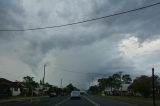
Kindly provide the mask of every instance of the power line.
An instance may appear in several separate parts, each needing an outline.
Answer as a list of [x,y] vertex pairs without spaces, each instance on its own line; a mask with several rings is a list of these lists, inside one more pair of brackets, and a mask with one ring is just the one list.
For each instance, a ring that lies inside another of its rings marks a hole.
[[36,30],[49,29],[53,28],[51,29],[56,28],[68,26],[70,26],[78,24],[80,24],[88,22],[102,19],[111,17],[120,15],[125,14],[136,11],[144,9],[155,6],[160,4],[160,2],[159,2],[149,5],[134,9],[133,9],[126,11],[121,12],[113,14],[100,17],[89,19],[81,21],[71,23],[58,25],[53,26],[41,27],[33,28],[19,29],[0,29],[0,31],[21,31]]

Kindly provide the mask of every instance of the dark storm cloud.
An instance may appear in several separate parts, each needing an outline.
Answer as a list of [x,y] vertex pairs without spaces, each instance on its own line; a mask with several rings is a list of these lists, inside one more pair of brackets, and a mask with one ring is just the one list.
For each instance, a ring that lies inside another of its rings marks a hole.
[[[159,5],[157,6],[146,9],[130,13],[124,14],[126,15],[121,15],[113,17],[100,21],[101,26],[103,24],[105,24],[110,29],[111,29],[115,27],[117,28],[113,31],[116,33],[133,33],[141,40],[139,41],[143,41],[147,39],[154,39],[160,36],[158,34],[160,33],[158,29],[160,26],[160,21],[159,23],[160,16]],[[99,16],[101,16],[109,14],[117,13],[119,12],[137,8],[147,5],[148,5],[159,2],[159,0],[154,0],[150,1],[146,0],[137,1],[137,0],[132,1],[126,0],[121,1],[111,0],[107,0],[107,1],[102,4],[104,5],[99,6],[95,3],[94,7],[95,7],[93,12],[92,15],[96,17]]]
[[[0,32],[0,50],[1,48],[0,57],[2,53],[5,57],[12,56],[19,60],[30,68],[35,75],[39,74],[41,70],[39,70],[46,61],[50,61],[50,65],[51,69],[48,71],[49,75],[48,80],[50,81],[54,80],[51,78],[56,78],[55,81],[59,78],[52,70],[59,72],[58,69],[53,66],[54,63],[58,63],[57,67],[69,66],[69,68],[64,70],[69,70],[73,67],[73,71],[79,72],[94,73],[94,77],[100,77],[102,73],[106,76],[110,75],[115,72],[120,71],[129,72],[135,69],[134,62],[126,57],[121,55],[118,44],[130,34],[132,34],[128,36],[137,36],[140,41],[150,40],[159,37],[160,17],[159,11],[160,7],[156,6],[154,7],[127,14],[104,19],[82,24],[56,29],[39,30],[35,31],[19,32]],[[101,1],[97,0],[80,1],[72,2],[70,1],[66,2],[66,0],[61,2],[53,1],[42,1],[44,2],[36,1],[22,1],[18,0],[14,1],[4,0],[0,0],[0,29],[21,29],[25,28],[46,26],[63,24],[98,17],[132,9],[158,2],[158,0],[151,0],[153,1],[145,0],[122,0],[124,1],[116,0],[105,0]],[[93,76],[87,75],[81,80],[83,76],[64,74],[69,72],[64,72],[61,77],[70,80],[79,78],[82,83],[86,81],[91,81]],[[57,4],[61,5],[55,8]],[[25,4],[22,6],[22,2]]]
[[1,29],[12,28],[22,28],[22,25],[24,25],[20,22],[18,22],[22,20],[20,20],[22,15],[24,15],[24,13],[22,5],[21,0],[12,1],[8,0],[1,0],[0,3],[0,14],[1,12],[0,17],[1,21],[0,22],[1,26],[0,27]]
[[[0,29],[22,29],[25,22],[24,19],[23,21],[25,15],[24,14],[23,6],[22,5],[22,1],[20,0],[14,0],[16,1],[10,0],[0,0]],[[4,39],[3,40],[9,39],[7,40],[9,40],[13,39],[16,35],[20,35],[19,33],[13,32],[14,33],[6,32],[0,32],[0,40]]]
[[[9,32],[5,31],[7,32],[0,32],[0,40],[1,46],[0,46],[2,51],[0,53],[15,57],[21,61],[29,65],[33,71],[34,72],[35,72],[35,68],[37,68],[37,61],[41,61],[40,60],[43,55],[41,57],[41,54],[38,50],[34,49],[39,47],[34,47],[34,45],[27,44],[27,45],[24,43],[31,43],[23,36],[27,36],[27,34],[23,32]],[[25,14],[25,11],[23,7],[23,1],[21,0],[0,0],[0,29],[23,29],[26,21],[25,18],[27,14]],[[37,55],[38,54],[40,55]],[[36,55],[38,56],[35,56]]]
[[[84,34],[87,32],[85,32],[81,35],[86,35],[83,39],[78,32],[78,34],[72,30],[68,35],[70,34],[71,36],[63,36],[63,33],[58,36],[54,36],[43,42],[42,42],[41,46],[41,50],[47,52],[47,50],[54,48],[66,48],[75,46],[80,45],[87,45],[93,43],[98,40],[107,38],[111,36],[116,36],[117,40],[119,40],[122,38],[124,38],[124,34],[129,33],[133,33],[140,38],[140,41],[144,41],[146,39],[152,38],[156,38],[156,35],[160,32],[156,29],[160,26],[158,19],[160,18],[159,11],[152,11],[154,10],[158,10],[160,6],[158,6],[144,10],[139,11],[137,12],[129,13],[124,15],[112,17],[107,19],[101,20],[91,23],[83,24],[92,28],[93,27],[97,25],[100,26],[104,26],[104,28],[94,33],[94,31],[87,34]],[[142,6],[151,4],[157,2],[157,0],[151,1],[144,0],[140,1],[129,1],[125,0],[120,2],[121,1],[109,0],[103,2],[102,5],[96,4],[99,2],[93,2],[93,11],[90,15],[91,19],[93,17],[101,16],[118,12],[125,11],[131,9],[137,8]],[[42,18],[47,16],[44,11],[38,13],[42,14]],[[64,19],[67,17],[62,15],[57,15],[64,18]],[[152,16],[157,16],[155,17],[150,17]],[[59,14],[63,14],[61,13],[56,13]],[[88,35],[92,35],[93,36],[88,36]],[[74,36],[71,35],[73,35],[74,32]]]
[[[134,33],[143,40],[143,39],[147,39],[151,37],[149,33],[156,33],[157,29],[151,26],[147,26],[146,24],[153,20],[155,21],[154,24],[156,27],[159,24],[155,25],[156,24],[158,20],[150,19],[150,15],[151,13],[154,17],[155,14],[158,18],[160,15],[156,15],[158,13],[156,12],[151,12],[157,7],[153,7],[139,12],[131,13],[125,15],[113,17],[108,19],[100,20],[92,23],[88,23],[86,24],[88,28],[85,29],[92,28],[97,25],[102,27],[103,28],[97,31],[92,30],[90,31],[82,31],[79,33],[77,33],[77,30],[65,31],[57,35],[52,36],[47,39],[39,41],[35,40],[34,40],[30,42],[31,44],[30,48],[34,48],[30,50],[34,50],[36,48],[40,48],[39,54],[41,51],[44,55],[54,48],[67,49],[71,47],[73,47],[85,45],[89,45],[98,41],[100,41],[104,39],[107,39],[112,42],[116,42],[125,37],[124,34],[129,33]],[[100,5],[95,3],[97,2],[93,2],[93,11],[90,17],[94,17],[101,16],[114,13],[128,10],[143,6],[144,5],[148,5],[152,3],[157,2],[155,1],[149,2],[145,0],[141,1],[118,1],[112,0],[114,1],[109,0],[111,1],[105,1]],[[123,66],[120,58],[113,61],[105,64],[113,64],[115,61],[118,68],[118,66],[122,67]],[[38,15],[42,18],[46,18],[48,14],[43,10],[44,11],[39,11]],[[60,15],[57,16],[59,16],[67,19],[65,15],[61,15],[64,13],[56,13]],[[74,28],[80,29],[79,28],[78,26],[77,26],[73,26],[65,29]],[[114,67],[110,67],[111,70]],[[84,25],[82,24],[85,28],[85,23]],[[148,28],[149,29],[151,30],[149,32]]]

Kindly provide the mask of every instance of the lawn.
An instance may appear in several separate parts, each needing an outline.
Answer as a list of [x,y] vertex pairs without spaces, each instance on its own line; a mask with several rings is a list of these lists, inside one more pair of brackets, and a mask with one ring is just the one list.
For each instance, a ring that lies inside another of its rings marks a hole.
[[[121,96],[105,96],[105,98],[107,98],[117,100],[125,101],[130,103],[141,104],[152,105],[153,104],[152,99],[153,98],[147,98],[139,97],[135,97]],[[159,106],[160,106],[160,99],[156,99],[156,105]]]
[[23,96],[13,96],[6,98],[9,99],[27,99],[34,98],[32,99],[36,98],[49,97],[47,96],[35,96],[31,97],[25,96],[27,97]]

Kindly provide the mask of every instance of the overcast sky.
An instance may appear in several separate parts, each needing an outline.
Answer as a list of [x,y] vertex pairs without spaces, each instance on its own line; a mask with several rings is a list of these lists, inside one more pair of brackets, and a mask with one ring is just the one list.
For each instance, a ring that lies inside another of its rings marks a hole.
[[[124,73],[131,74],[132,77],[138,76],[142,74],[151,75],[151,68],[156,67],[156,73],[158,74],[160,62],[160,5],[158,5],[153,7],[138,11],[126,14],[95,21],[71,26],[52,29],[41,30],[20,32],[0,32],[0,77],[2,77],[13,81],[17,80],[21,81],[23,77],[28,75],[35,77],[36,82],[37,81],[41,80],[43,75],[43,65],[47,63],[46,72],[46,77],[45,81],[58,86],[60,85],[60,79],[63,78],[63,86],[70,83],[81,88],[87,88],[96,78],[108,76],[118,71],[123,71]],[[0,29],[17,29],[32,28],[50,26],[65,24],[112,14],[160,2],[160,0],[42,0],[0,0]]]

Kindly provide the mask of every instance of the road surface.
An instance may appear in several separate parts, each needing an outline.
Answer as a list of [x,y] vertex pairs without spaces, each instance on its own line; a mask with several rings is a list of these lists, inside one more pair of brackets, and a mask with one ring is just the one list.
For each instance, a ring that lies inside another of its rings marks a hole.
[[[0,106],[139,106],[141,105],[132,104],[120,101],[113,100],[104,98],[103,97],[91,96],[82,96],[81,99],[79,99],[69,100],[71,99],[67,96],[63,96],[65,97],[57,97],[49,98],[49,97],[38,99],[34,99],[32,102],[28,100],[24,101],[16,101],[12,102],[0,103]],[[145,106],[144,104],[143,106]]]

